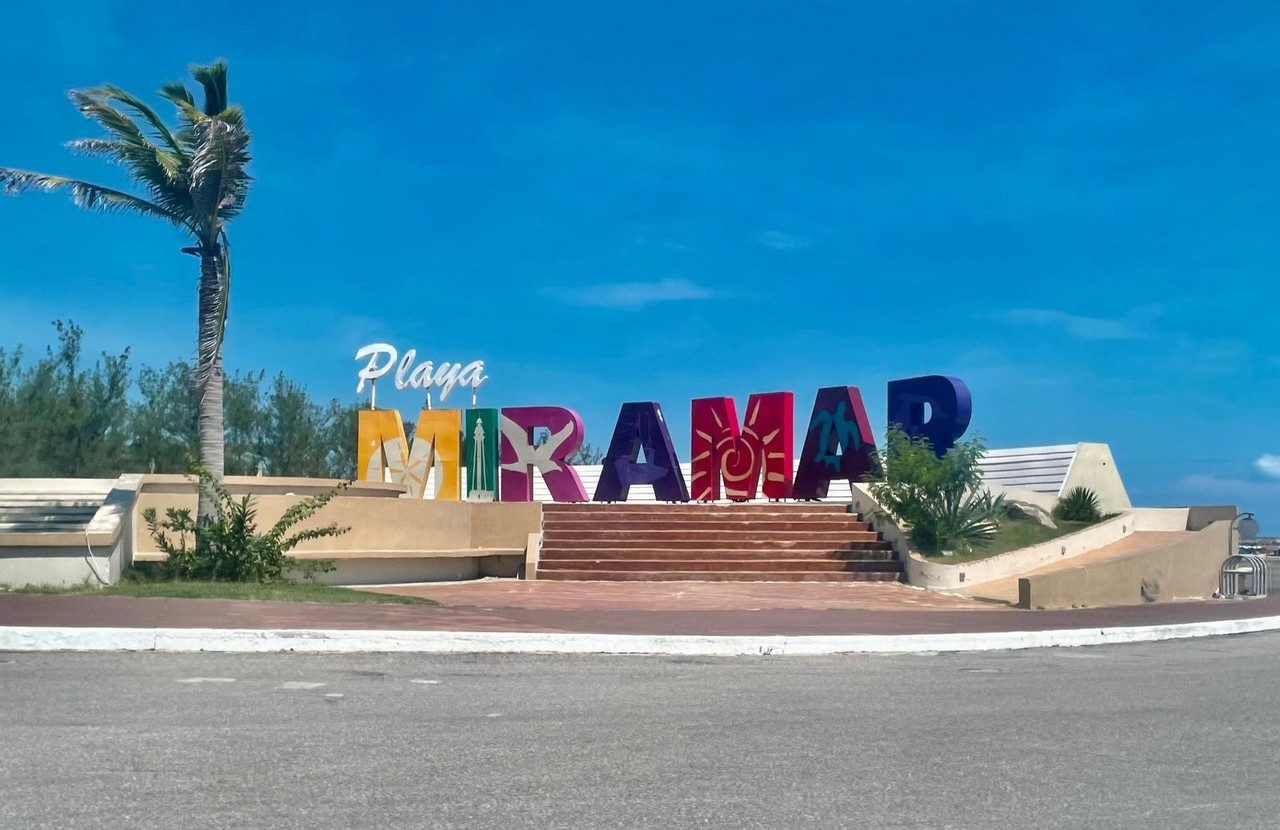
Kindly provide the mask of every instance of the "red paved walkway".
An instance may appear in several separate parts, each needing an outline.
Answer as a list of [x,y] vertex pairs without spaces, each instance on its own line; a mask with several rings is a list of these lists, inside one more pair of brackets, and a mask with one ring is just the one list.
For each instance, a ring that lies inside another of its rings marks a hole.
[[1152,625],[1280,615],[1280,596],[1255,601],[1178,603],[1119,608],[1045,612],[986,606],[962,599],[925,594],[903,586],[843,586],[845,595],[779,591],[784,585],[756,584],[748,593],[718,593],[710,586],[666,588],[651,597],[615,595],[613,602],[604,602],[600,584],[578,585],[578,596],[528,586],[538,583],[491,583],[427,587],[417,590],[450,604],[441,607],[301,604],[218,600],[143,599],[95,596],[0,595],[0,625],[85,627],[426,630],[728,635],[884,634],[1002,631]]

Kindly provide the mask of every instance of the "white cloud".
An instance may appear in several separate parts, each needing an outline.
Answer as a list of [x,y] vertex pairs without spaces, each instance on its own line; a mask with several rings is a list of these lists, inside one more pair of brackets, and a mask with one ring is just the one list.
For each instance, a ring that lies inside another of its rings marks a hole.
[[1280,455],[1263,454],[1255,462],[1255,468],[1263,475],[1269,478],[1280,479]]
[[811,247],[812,241],[808,239],[776,230],[769,230],[760,234],[757,240],[760,244],[773,249],[783,251],[801,250]]
[[1160,306],[1144,306],[1130,311],[1118,318],[1096,317],[1077,315],[1055,310],[1028,308],[1014,309],[990,314],[992,319],[1016,325],[1044,327],[1061,329],[1074,336],[1086,340],[1132,340],[1146,338],[1150,333],[1151,324],[1164,312]]
[[562,287],[546,287],[540,290],[542,294],[568,304],[588,307],[622,309],[639,309],[655,303],[714,299],[724,294],[681,278],[666,278],[655,282],[637,282],[609,283]]
[[1219,502],[1239,502],[1241,506],[1250,509],[1256,509],[1258,501],[1274,501],[1280,498],[1280,482],[1225,478],[1214,475],[1196,474],[1184,477],[1180,483],[1182,490],[1193,494],[1202,499]]

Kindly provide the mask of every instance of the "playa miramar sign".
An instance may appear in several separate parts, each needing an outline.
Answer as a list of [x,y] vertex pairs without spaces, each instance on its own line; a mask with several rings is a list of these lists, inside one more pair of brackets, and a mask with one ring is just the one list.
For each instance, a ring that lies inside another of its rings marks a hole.
[[[834,479],[858,482],[875,469],[875,439],[859,388],[850,385],[817,389],[798,461],[794,445],[795,396],[791,391],[751,394],[741,422],[733,398],[709,397],[691,401],[691,478],[686,482],[659,402],[622,403],[594,494],[589,496],[569,459],[582,445],[586,430],[577,412],[558,406],[483,408],[476,405],[476,390],[487,381],[482,360],[460,363],[418,361],[415,349],[401,354],[390,344],[374,343],[359,349],[358,394],[370,384],[372,397],[377,381],[391,374],[397,387],[435,391],[443,404],[458,387],[472,390],[471,409],[423,409],[410,442],[399,412],[372,408],[358,413],[358,475],[362,480],[403,482],[412,496],[448,500],[533,501],[533,475],[541,475],[555,502],[626,502],[631,486],[652,486],[657,500],[675,502],[754,499],[760,492],[768,499],[821,499]],[[967,431],[972,411],[970,391],[960,378],[932,375],[891,381],[888,385],[887,422],[899,425],[909,436],[926,438],[940,455]],[[545,429],[551,434],[547,441],[535,442],[535,431]],[[467,471],[465,495],[462,486],[462,469]]]

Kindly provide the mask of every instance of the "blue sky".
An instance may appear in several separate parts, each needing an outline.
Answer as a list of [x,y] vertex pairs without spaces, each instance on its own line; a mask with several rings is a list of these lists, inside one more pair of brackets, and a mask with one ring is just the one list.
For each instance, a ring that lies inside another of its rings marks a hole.
[[[485,359],[492,378],[481,400],[494,405],[562,404],[580,411],[592,443],[605,444],[622,401],[661,401],[684,452],[690,398],[792,389],[802,423],[819,385],[860,386],[877,432],[884,428],[885,382],[922,373],[958,374],[973,389],[976,430],[994,447],[1108,441],[1138,504],[1238,503],[1280,532],[1280,348],[1274,323],[1280,250],[1280,23],[1272,3],[568,3],[223,3],[214,16],[193,5],[99,1],[21,4],[5,11],[11,36],[0,56],[0,91],[11,119],[0,138],[0,164],[115,181],[93,161],[68,157],[61,142],[93,133],[62,93],[108,81],[142,94],[183,75],[189,62],[230,61],[232,98],[245,106],[254,135],[256,188],[232,233],[237,269],[227,356],[230,367],[287,372],[320,397],[354,397],[357,346],[384,339],[437,361]],[[82,214],[60,196],[0,199],[0,310],[4,344],[45,345],[53,318],[76,319],[95,349],[132,348],[140,364],[187,357],[195,333],[195,266],[174,232],[141,219]],[[405,393],[393,401],[411,411],[421,402]]]

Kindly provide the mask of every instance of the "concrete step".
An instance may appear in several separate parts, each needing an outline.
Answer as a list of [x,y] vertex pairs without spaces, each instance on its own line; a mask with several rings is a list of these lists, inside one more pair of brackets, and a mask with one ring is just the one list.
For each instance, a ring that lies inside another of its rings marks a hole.
[[0,522],[0,533],[77,533],[83,531],[88,525],[89,519],[79,522]]
[[833,549],[795,550],[762,549],[748,550],[739,548],[691,550],[667,550],[648,548],[594,548],[572,549],[543,549],[540,554],[540,562],[569,562],[599,560],[641,560],[671,562],[695,560],[772,561],[780,559],[803,559],[809,561],[835,560],[842,561],[867,560],[896,560],[896,553],[888,543],[876,543],[878,547],[860,546],[850,549]]
[[572,538],[560,539],[553,542],[543,537],[542,551],[596,550],[603,549],[656,549],[672,551],[731,550],[754,550],[772,552],[880,549],[892,549],[892,545],[879,539],[841,540],[816,540],[803,538],[787,540],[765,539],[755,539],[742,534],[726,534],[715,537],[695,540],[677,537],[656,540],[630,537],[597,540],[593,539]]
[[736,582],[896,582],[901,580],[900,573],[876,572],[861,572],[764,571],[754,572],[690,571],[658,570],[650,571],[564,570],[545,570],[538,568],[538,579],[574,581],[699,581]]
[[25,507],[16,507],[12,505],[0,505],[0,516],[61,516],[70,515],[77,516],[85,514],[92,516],[102,506],[102,502],[96,502],[91,505],[33,505]]
[[732,531],[685,528],[657,530],[650,528],[630,530],[567,530],[543,529],[543,543],[545,547],[556,547],[563,542],[579,542],[644,541],[652,543],[652,547],[666,547],[670,544],[714,542],[731,542],[747,538],[783,546],[802,542],[827,544],[828,547],[857,542],[879,542],[879,534],[868,530],[820,530],[814,533],[807,530],[774,530],[770,532],[759,532],[748,526]]
[[777,518],[726,519],[714,516],[691,518],[663,517],[659,518],[641,517],[618,518],[601,516],[587,519],[560,517],[546,517],[543,522],[543,531],[568,532],[587,532],[603,530],[635,530],[639,529],[664,530],[744,531],[752,534],[779,531],[830,532],[867,532],[871,526],[853,514],[848,514],[847,518],[841,516],[808,518],[804,520]]
[[764,560],[688,559],[674,563],[663,560],[633,559],[593,559],[579,561],[539,560],[539,572],[592,570],[597,571],[659,571],[671,569],[681,572],[728,572],[757,573],[806,571],[816,573],[853,573],[876,572],[899,573],[904,569],[899,560],[849,560],[775,559]]
[[20,510],[69,507],[70,508],[81,508],[101,505],[105,500],[108,494],[85,493],[72,495],[60,494],[54,496],[7,494],[0,494],[0,509],[16,509]]
[[891,545],[844,504],[661,505],[607,504],[547,504],[543,510],[543,537],[538,577],[559,580],[698,581],[848,581],[900,580],[903,567]]
[[59,507],[43,507],[17,508],[0,506],[0,518],[7,517],[12,517],[19,520],[34,519],[45,517],[74,516],[93,516],[102,505],[98,504],[74,507],[63,506]]

